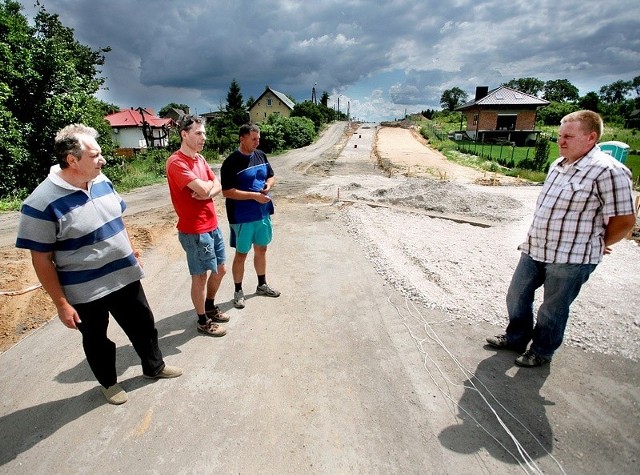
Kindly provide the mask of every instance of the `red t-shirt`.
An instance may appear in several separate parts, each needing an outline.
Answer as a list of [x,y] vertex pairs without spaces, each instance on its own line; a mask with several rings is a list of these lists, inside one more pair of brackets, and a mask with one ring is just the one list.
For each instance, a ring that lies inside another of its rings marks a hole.
[[212,231],[218,227],[218,221],[213,200],[199,200],[192,197],[192,191],[187,185],[198,178],[205,181],[216,180],[215,175],[206,161],[201,155],[197,154],[194,159],[178,150],[169,157],[166,164],[166,170],[171,199],[178,218],[177,229],[181,232],[191,234],[200,234]]

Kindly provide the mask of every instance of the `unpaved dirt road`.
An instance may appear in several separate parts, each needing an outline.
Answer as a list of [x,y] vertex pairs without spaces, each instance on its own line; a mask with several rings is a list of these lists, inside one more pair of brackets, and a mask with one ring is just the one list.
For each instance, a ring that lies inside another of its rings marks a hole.
[[[636,473],[640,446],[640,372],[636,361],[620,356],[595,353],[564,345],[550,366],[529,370],[513,366],[514,355],[483,348],[484,337],[501,329],[494,324],[457,319],[454,314],[412,300],[368,254],[367,245],[344,219],[345,208],[357,205],[341,200],[368,181],[387,179],[376,165],[375,154],[393,154],[374,140],[379,130],[368,123],[355,130],[336,124],[313,147],[271,158],[279,181],[274,191],[276,210],[274,217],[275,239],[269,251],[269,281],[283,292],[279,299],[260,298],[251,292],[256,283],[249,266],[245,279],[246,309],[231,308],[232,279],[224,279],[217,301],[231,317],[226,337],[215,339],[196,334],[189,296],[189,278],[174,228],[175,221],[164,185],[124,196],[129,205],[126,218],[136,240],[145,250],[145,288],[156,317],[161,347],[168,363],[184,367],[182,378],[151,383],[143,379],[135,353],[115,323],[108,331],[118,346],[118,372],[130,401],[119,407],[106,405],[83,358],[79,335],[54,320],[0,355],[0,473],[266,473],[270,474],[399,473]],[[28,266],[4,247],[3,271],[10,263],[16,279],[29,283]],[[30,313],[21,305],[36,305],[37,290],[19,297],[21,313]],[[416,219],[410,214],[405,221],[408,242]],[[225,223],[223,200],[217,201],[221,222]],[[439,164],[437,155],[421,148],[427,158]]]

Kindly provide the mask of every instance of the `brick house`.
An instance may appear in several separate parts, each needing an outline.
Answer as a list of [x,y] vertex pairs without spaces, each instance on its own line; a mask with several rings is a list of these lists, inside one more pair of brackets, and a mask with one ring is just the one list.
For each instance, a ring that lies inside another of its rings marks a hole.
[[535,125],[538,108],[548,105],[549,101],[503,86],[490,91],[486,86],[476,87],[475,99],[455,108],[466,117],[467,127],[459,135],[464,134],[473,141],[492,143],[510,143],[520,146],[534,144],[540,131],[535,130]]
[[251,106],[249,109],[250,118],[251,122],[257,123],[265,121],[269,115],[278,114],[288,118],[295,105],[285,94],[274,90],[267,86],[265,90]]

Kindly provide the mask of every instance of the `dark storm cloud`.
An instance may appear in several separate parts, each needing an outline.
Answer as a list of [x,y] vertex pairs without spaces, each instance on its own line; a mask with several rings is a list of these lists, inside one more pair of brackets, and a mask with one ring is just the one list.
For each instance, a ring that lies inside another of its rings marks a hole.
[[[386,106],[437,107],[443,90],[456,86],[472,94],[477,84],[495,87],[511,79],[532,76],[543,80],[568,79],[584,93],[621,79],[630,80],[640,74],[640,20],[629,12],[627,2],[620,0],[606,2],[514,0],[510,2],[454,0],[447,2],[403,0],[380,2],[373,0],[353,0],[310,2],[279,0],[257,0],[250,2],[226,0],[192,2],[165,0],[146,1],[42,0],[49,13],[58,13],[63,24],[74,29],[77,40],[94,48],[111,46],[102,75],[107,76],[105,98],[123,107],[149,105],[159,107],[173,101],[195,105],[202,112],[220,107],[232,79],[238,80],[245,98],[258,96],[267,84],[300,100],[308,99],[312,85],[318,83],[318,92],[343,93],[357,86],[370,92],[352,100],[354,107],[365,107],[368,99],[378,112]],[[375,84],[378,76],[386,76],[387,84]],[[391,71],[398,77],[391,85],[387,81]]]

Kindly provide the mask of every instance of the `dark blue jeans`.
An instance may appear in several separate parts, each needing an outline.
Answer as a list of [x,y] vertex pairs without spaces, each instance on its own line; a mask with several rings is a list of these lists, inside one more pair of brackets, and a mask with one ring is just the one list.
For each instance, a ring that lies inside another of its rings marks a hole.
[[[512,278],[506,298],[509,321],[507,329],[507,339],[511,347],[525,349],[532,342],[530,349],[536,354],[550,359],[561,344],[568,319],[570,306],[578,295],[582,286],[596,268],[596,264],[563,264],[545,263],[533,260],[529,255],[523,253]],[[538,310],[537,318],[534,326],[533,306],[535,291],[542,286],[544,290],[543,301]]]
[[105,387],[109,387],[117,382],[116,365],[116,345],[106,336],[110,313],[128,337],[141,360],[142,368],[145,375],[153,376],[162,371],[165,365],[158,343],[158,333],[156,329],[153,315],[148,303],[140,281],[136,281],[119,290],[97,300],[87,303],[73,305],[83,322],[77,326],[82,334],[84,351],[91,369],[99,383]]

